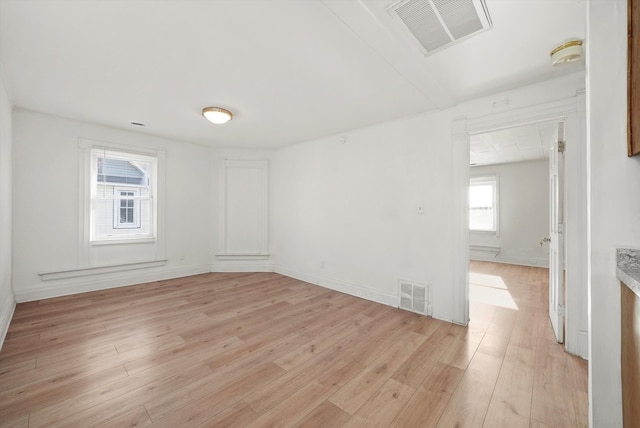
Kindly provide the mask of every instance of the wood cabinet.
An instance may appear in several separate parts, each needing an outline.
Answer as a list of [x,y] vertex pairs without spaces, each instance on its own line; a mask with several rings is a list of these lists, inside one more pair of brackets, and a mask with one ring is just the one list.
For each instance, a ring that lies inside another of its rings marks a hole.
[[623,410],[623,424],[624,428],[640,427],[640,298],[627,286],[623,283],[621,287],[621,340],[622,388]]

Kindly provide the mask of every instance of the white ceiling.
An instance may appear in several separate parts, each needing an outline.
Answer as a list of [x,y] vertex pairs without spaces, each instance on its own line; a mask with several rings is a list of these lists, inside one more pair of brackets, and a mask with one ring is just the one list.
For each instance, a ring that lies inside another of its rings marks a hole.
[[470,141],[470,165],[478,166],[517,162],[548,158],[549,152],[557,125],[557,121],[527,125],[471,136]]
[[[427,57],[409,43],[384,10],[393,0],[62,0],[0,0],[0,71],[14,106],[210,146],[239,147],[275,147],[325,136],[426,111],[450,107],[462,101],[583,70],[583,62],[563,68],[551,68],[548,53],[557,44],[574,37],[585,39],[586,6],[584,0],[486,0],[494,28]],[[200,116],[201,108],[213,105],[231,109],[235,116],[228,125],[214,126]],[[145,123],[145,128],[130,126],[130,121]]]

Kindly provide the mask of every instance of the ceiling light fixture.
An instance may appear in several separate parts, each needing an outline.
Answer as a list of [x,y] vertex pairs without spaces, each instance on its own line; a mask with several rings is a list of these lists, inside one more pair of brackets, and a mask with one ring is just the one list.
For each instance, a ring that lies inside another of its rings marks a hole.
[[555,47],[550,53],[550,59],[553,66],[560,65],[568,63],[575,62],[581,59],[583,55],[583,46],[582,48],[583,41],[578,39],[573,39]]
[[206,107],[202,109],[202,114],[206,119],[215,124],[223,124],[229,121],[233,118],[232,112],[226,109],[218,107]]

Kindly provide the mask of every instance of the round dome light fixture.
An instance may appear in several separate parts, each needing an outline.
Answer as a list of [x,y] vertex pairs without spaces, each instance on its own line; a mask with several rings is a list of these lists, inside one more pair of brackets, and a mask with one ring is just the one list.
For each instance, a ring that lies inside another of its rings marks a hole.
[[232,112],[226,109],[219,107],[206,107],[202,109],[202,114],[206,119],[215,124],[223,124],[229,121],[233,118]]
[[553,66],[579,61],[583,55],[583,46],[582,48],[583,41],[578,39],[573,39],[557,46],[550,51],[550,59]]

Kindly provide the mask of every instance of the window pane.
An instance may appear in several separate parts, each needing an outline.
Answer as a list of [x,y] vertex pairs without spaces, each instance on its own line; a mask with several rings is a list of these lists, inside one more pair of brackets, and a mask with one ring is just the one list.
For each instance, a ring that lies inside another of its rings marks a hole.
[[93,176],[91,180],[94,186],[91,192],[93,199],[91,216],[92,228],[92,239],[110,239],[148,237],[153,235],[154,206],[151,199],[152,179],[151,173],[155,168],[155,159],[147,156],[97,149],[92,151],[93,164],[92,171]]
[[470,230],[487,231],[496,231],[495,217],[495,182],[471,184],[469,190],[469,226]]

